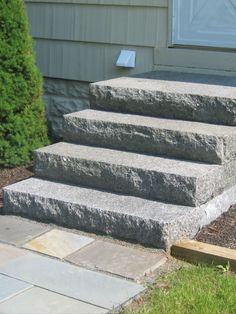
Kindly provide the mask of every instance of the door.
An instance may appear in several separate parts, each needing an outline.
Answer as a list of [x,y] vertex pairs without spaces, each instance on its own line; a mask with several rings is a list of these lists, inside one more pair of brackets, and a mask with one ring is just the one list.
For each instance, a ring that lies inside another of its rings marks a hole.
[[173,4],[172,19],[173,17],[172,28],[172,44],[175,45],[206,46],[211,47],[236,48],[236,0],[172,0]]

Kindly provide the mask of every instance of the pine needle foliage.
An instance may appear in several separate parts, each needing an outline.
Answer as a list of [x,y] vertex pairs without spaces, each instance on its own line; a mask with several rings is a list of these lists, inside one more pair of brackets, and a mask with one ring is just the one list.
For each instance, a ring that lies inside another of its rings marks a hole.
[[35,58],[31,36],[29,34],[29,26],[25,7],[24,0],[1,0],[0,3],[0,167],[5,166],[10,167],[30,163],[32,156],[32,151],[48,143],[45,113],[45,107],[42,98],[42,77],[35,63]]

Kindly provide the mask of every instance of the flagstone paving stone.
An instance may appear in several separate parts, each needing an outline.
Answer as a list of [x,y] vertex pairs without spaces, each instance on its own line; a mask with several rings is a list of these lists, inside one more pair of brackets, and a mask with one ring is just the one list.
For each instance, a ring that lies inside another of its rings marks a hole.
[[145,288],[138,284],[104,274],[84,269],[61,261],[31,253],[30,253],[13,260],[0,267],[0,273],[22,280],[42,288],[53,291],[66,296],[104,308],[111,309],[114,307],[116,308],[125,303],[145,290]]
[[0,313],[3,314],[42,314],[103,314],[108,312],[107,310],[66,297],[43,289],[36,287],[26,291],[0,304]]
[[21,245],[34,238],[49,230],[50,230],[50,226],[48,226],[25,219],[13,216],[1,216],[0,223],[0,241],[16,245]]
[[1,244],[0,242],[0,266],[4,265],[11,261],[16,259],[19,257],[27,254],[27,252],[23,250],[16,248],[6,244]]
[[24,247],[32,250],[59,258],[63,258],[85,246],[94,241],[94,239],[87,237],[79,235],[73,233],[55,229],[46,233],[41,236],[34,239],[28,243],[25,244]]
[[66,258],[69,261],[75,264],[115,274],[124,277],[135,280],[139,279],[141,277],[150,273],[165,263],[166,259],[165,255],[162,253],[151,253],[147,251],[119,245],[103,241],[95,241],[90,245],[83,249],[74,253]]
[[[0,302],[2,302],[7,299],[8,299],[13,296],[28,289],[32,287],[33,286],[29,284],[19,280],[5,276],[0,274]],[[0,308],[0,313],[2,314],[2,312]]]

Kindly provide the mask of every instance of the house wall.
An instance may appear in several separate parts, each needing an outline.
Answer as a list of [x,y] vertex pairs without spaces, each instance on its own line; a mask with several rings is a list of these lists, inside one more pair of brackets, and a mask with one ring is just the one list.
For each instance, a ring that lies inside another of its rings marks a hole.
[[[31,32],[35,40],[35,46],[38,64],[45,78],[45,94],[48,116],[51,123],[53,134],[57,136],[61,134],[61,118],[62,114],[82,109],[88,107],[88,83],[120,76],[130,75],[154,70],[154,47],[167,47],[168,27],[168,0],[27,0],[27,8],[31,26]],[[135,69],[124,69],[114,66],[122,48],[137,50],[137,63]]]
[[[88,83],[116,77],[130,75],[160,69],[183,71],[189,71],[236,74],[236,54],[229,52],[209,51],[205,49],[169,48],[171,22],[169,8],[172,0],[26,0],[28,13],[31,25],[31,31],[35,41],[35,46],[38,64],[45,78],[45,97],[47,104],[47,111],[54,135],[61,136],[61,126],[62,114],[83,109],[88,107]],[[115,66],[116,61],[122,48],[137,50],[137,63],[135,69],[122,69]]]

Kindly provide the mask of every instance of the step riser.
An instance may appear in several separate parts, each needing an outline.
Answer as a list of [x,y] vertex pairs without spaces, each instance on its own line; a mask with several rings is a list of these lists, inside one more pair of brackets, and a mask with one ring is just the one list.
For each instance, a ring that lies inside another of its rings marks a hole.
[[117,213],[111,213],[97,209],[90,208],[71,203],[65,203],[61,201],[41,198],[37,196],[18,193],[6,192],[4,194],[4,213],[17,215],[21,215],[41,221],[46,221],[65,226],[80,229],[91,232],[101,232],[104,234],[112,235],[117,237],[135,240],[140,243],[152,245],[159,248],[166,249],[167,243],[163,238],[164,228],[155,221],[146,221],[138,217],[133,216],[128,216]]
[[63,137],[65,141],[79,144],[105,147],[109,148],[118,149],[135,152],[163,156],[210,163],[221,164],[233,158],[236,150],[231,139],[220,137],[201,134],[153,128],[149,127],[115,123],[91,120],[87,120],[82,118],[74,118],[67,115],[64,122],[64,132]]
[[165,221],[157,221],[123,213],[118,211],[107,211],[102,208],[91,208],[87,206],[64,201],[52,197],[46,198],[25,192],[16,191],[10,186],[4,189],[4,214],[20,215],[42,221],[50,222],[69,227],[94,232],[99,232],[110,235],[129,240],[134,240],[144,244],[167,250],[169,250],[170,246],[177,241],[183,238],[193,238],[200,228],[214,220],[230,207],[236,200],[236,187],[227,191],[207,204],[198,208],[189,208],[185,216],[181,215],[177,215],[173,222],[169,223],[165,223]]
[[201,205],[219,193],[219,185],[221,181],[222,173],[218,169],[196,180],[194,177],[187,177],[175,174],[163,173],[156,171],[145,169],[133,168],[122,165],[110,164],[103,162],[82,159],[66,156],[55,155],[40,151],[35,152],[35,172],[38,177],[90,187],[120,193],[176,204],[195,206]]
[[90,85],[90,105],[92,109],[136,114],[175,119],[203,122],[236,126],[236,99],[225,98],[186,94],[179,94],[155,91],[144,90],[140,89],[122,87],[122,88],[113,87],[102,85],[97,85],[95,83]]

